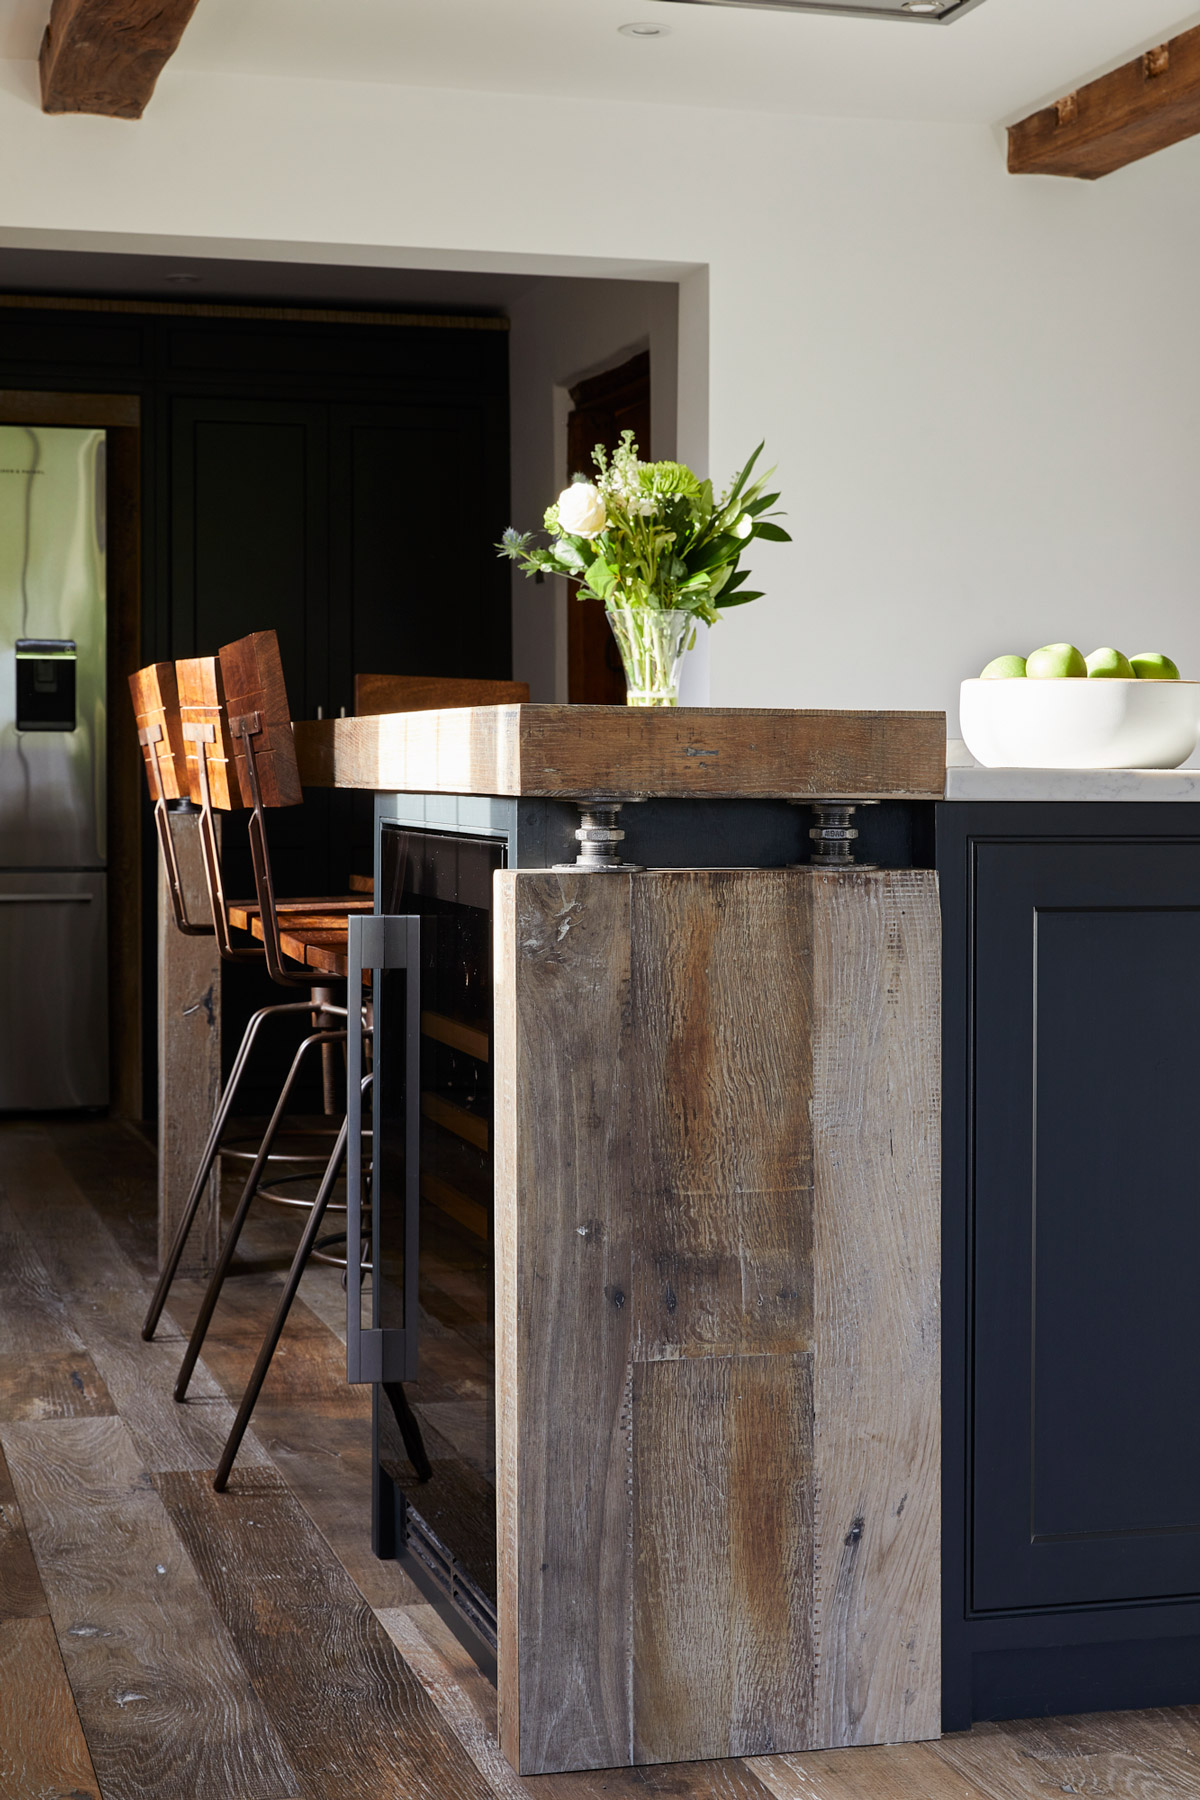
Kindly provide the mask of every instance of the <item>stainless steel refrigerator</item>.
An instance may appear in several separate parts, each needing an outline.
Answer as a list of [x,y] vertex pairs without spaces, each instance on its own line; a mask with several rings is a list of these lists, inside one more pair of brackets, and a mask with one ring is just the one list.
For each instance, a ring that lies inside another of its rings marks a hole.
[[106,850],[106,683],[105,432],[91,429],[0,426],[0,1111],[93,1107],[108,1102],[108,1020]]

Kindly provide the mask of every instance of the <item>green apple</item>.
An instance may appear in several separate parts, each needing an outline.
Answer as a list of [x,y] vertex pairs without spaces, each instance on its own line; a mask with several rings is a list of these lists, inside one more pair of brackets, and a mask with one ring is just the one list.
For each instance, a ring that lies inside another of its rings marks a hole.
[[1175,663],[1162,652],[1142,652],[1130,659],[1134,675],[1141,679],[1180,680],[1179,671]]
[[1129,660],[1120,651],[1110,647],[1102,647],[1092,652],[1086,659],[1086,667],[1089,678],[1126,679],[1133,679],[1135,672]]
[[1041,647],[1027,658],[1026,670],[1027,676],[1032,679],[1085,678],[1088,672],[1087,664],[1082,654],[1075,646],[1065,643],[1057,643]]
[[1026,662],[1023,657],[1016,655],[1003,655],[994,659],[983,669],[979,678],[983,680],[993,680],[1022,678],[1026,677]]

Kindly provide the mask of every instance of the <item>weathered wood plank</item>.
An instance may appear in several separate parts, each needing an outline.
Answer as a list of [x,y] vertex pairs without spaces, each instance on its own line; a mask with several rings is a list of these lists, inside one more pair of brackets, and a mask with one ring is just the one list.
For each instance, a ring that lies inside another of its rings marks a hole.
[[792,871],[685,871],[639,876],[632,884],[632,993],[635,1069],[632,1323],[635,1361],[685,1355],[805,1351],[812,1337],[810,1050],[811,931],[809,886]]
[[[132,1432],[146,1468],[214,1469],[233,1421],[233,1410],[203,1362],[198,1365],[186,1405],[178,1405],[170,1397],[182,1352],[182,1340],[168,1313],[153,1343],[142,1342],[139,1332],[150,1292],[66,1170],[44,1131],[26,1127],[5,1133],[5,1163],[10,1181],[7,1211],[36,1240],[51,1287],[59,1297],[71,1335],[86,1347],[117,1409]],[[265,1462],[265,1453],[253,1433],[248,1433],[239,1456],[242,1463]]]
[[12,1421],[95,1415],[111,1415],[116,1410],[104,1383],[87,1351],[70,1349],[53,1352],[0,1355],[0,1420]]
[[440,792],[540,796],[809,797],[942,799],[945,779],[945,715],[940,713],[694,708],[651,709],[604,706],[534,704],[386,714],[373,717],[298,722],[294,736],[304,785]]
[[354,677],[354,714],[359,717],[378,714],[450,708],[524,704],[529,703],[529,683],[494,679],[356,673]]
[[100,1793],[50,1618],[39,1617],[0,1622],[0,1800],[100,1800]]
[[[157,966],[159,1261],[165,1260],[190,1191],[221,1089],[221,965],[214,937],[184,935],[174,927],[165,872],[158,867]],[[171,814],[169,822],[190,919],[210,917],[195,816]],[[216,1260],[219,1225],[219,1158],[190,1234],[180,1266],[182,1274],[207,1274]]]
[[53,0],[39,55],[43,112],[52,114],[89,113],[133,120],[140,118],[154,91],[159,75],[180,41],[198,0]]
[[1042,1800],[1068,1791],[1095,1797],[1099,1800],[1192,1800],[1200,1787],[1200,1760],[1178,1731],[1164,1724],[1149,1733],[1139,1729],[1138,1714],[1115,1714],[976,1725],[969,1734],[959,1734],[937,1745],[937,1756],[958,1780],[971,1779],[997,1800]]
[[633,1373],[633,1696],[635,1760],[641,1762],[759,1754],[809,1741],[813,1692],[812,1359],[799,1355],[691,1358],[635,1365]]
[[[7,1190],[0,1190],[0,1357],[24,1359],[55,1355],[65,1348],[82,1351],[82,1342],[68,1323],[63,1298],[29,1237],[18,1225],[11,1197],[20,1180],[20,1167],[6,1156]],[[6,1141],[6,1148],[15,1142],[10,1134]]]
[[630,1261],[629,876],[499,874],[495,931],[495,1026],[500,1087],[495,1103],[497,1310],[497,1488],[499,1563],[506,1573],[499,1595],[501,1742],[510,1761],[523,1773],[627,1763],[631,1746],[628,1360]]
[[237,1794],[240,1800],[278,1800],[299,1791],[276,1734],[152,1486],[124,1423],[115,1418],[91,1418],[3,1426],[3,1444],[105,1800],[195,1800],[195,1796]]
[[429,1606],[381,1611],[378,1615],[397,1647],[500,1800],[652,1800],[656,1795],[679,1800],[769,1800],[770,1791],[750,1767],[732,1760],[550,1775],[527,1778],[517,1777],[500,1751],[495,1732],[495,1690],[480,1675]]
[[939,986],[939,920],[936,875],[921,871],[808,875],[813,884],[814,1381],[816,1484],[817,1737],[819,1747],[933,1738],[940,1733]]
[[4,1456],[0,1450],[0,1624],[11,1620],[45,1616],[48,1612],[48,1606]]
[[[750,1766],[777,1800],[1012,1800],[1007,1791],[981,1786],[940,1759],[936,1748],[919,1743],[886,1747],[865,1747],[756,1759]],[[1049,1788],[1043,1800],[1052,1800]]]
[[217,1497],[202,1476],[186,1473],[160,1475],[157,1486],[280,1732],[306,1800],[380,1800],[380,1795],[403,1794],[407,1800],[493,1800],[487,1785],[316,1530],[274,1471],[236,1471],[228,1493]]
[[1094,180],[1200,133],[1200,27],[1194,27],[1079,88],[1008,129],[1008,169],[1014,174],[1041,174]]

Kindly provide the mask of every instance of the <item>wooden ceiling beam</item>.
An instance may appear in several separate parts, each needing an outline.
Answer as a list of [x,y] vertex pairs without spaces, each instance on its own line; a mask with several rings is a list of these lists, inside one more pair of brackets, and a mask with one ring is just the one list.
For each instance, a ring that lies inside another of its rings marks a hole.
[[1010,128],[1008,166],[1010,173],[1052,175],[1095,180],[1200,132],[1200,27],[1193,28],[1093,81]]
[[43,110],[49,114],[88,113],[127,119],[140,118],[154,91],[158,77],[179,43],[199,0],[53,0],[39,55]]

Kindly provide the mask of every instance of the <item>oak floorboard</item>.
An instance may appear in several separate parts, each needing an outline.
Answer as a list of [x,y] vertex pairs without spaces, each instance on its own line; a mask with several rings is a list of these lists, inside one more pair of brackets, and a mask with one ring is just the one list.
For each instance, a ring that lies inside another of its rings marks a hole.
[[5,1458],[0,1449],[0,1624],[14,1620],[48,1615],[48,1606]]
[[160,1492],[279,1731],[308,1800],[494,1800],[488,1786],[278,1472],[258,1469],[236,1472],[227,1493],[217,1497],[203,1477],[191,1472],[159,1475]]
[[888,1747],[876,1746],[804,1753],[753,1759],[749,1764],[776,1800],[1003,1800],[1000,1796],[937,1758],[931,1745],[906,1744]]
[[83,1350],[66,1349],[31,1357],[26,1353],[0,1354],[0,1420],[16,1421],[81,1416],[112,1415],[117,1410],[91,1357]]
[[101,1800],[100,1792],[50,1619],[43,1617],[0,1622],[0,1800]]
[[1070,1790],[1094,1800],[1193,1800],[1200,1791],[1200,1757],[1159,1732],[1150,1744],[1138,1744],[1128,1722],[1138,1715],[1109,1714],[976,1725],[971,1732],[943,1740],[934,1750],[946,1765],[977,1780],[992,1800],[1056,1800]]
[[284,1800],[300,1791],[278,1737],[137,1453],[132,1437],[120,1418],[85,1418],[4,1425],[0,1433],[104,1800]]
[[[5,1132],[5,1165],[9,1191],[0,1218],[12,1218],[28,1240],[34,1240],[54,1291],[60,1298],[70,1340],[86,1347],[148,1469],[215,1469],[234,1417],[232,1408],[203,1361],[197,1366],[187,1404],[178,1405],[171,1395],[183,1349],[182,1337],[170,1313],[166,1313],[154,1342],[145,1343],[139,1333],[151,1293],[59,1158],[48,1134],[39,1128],[15,1128]],[[242,1463],[266,1462],[265,1452],[252,1431],[242,1444]]]

